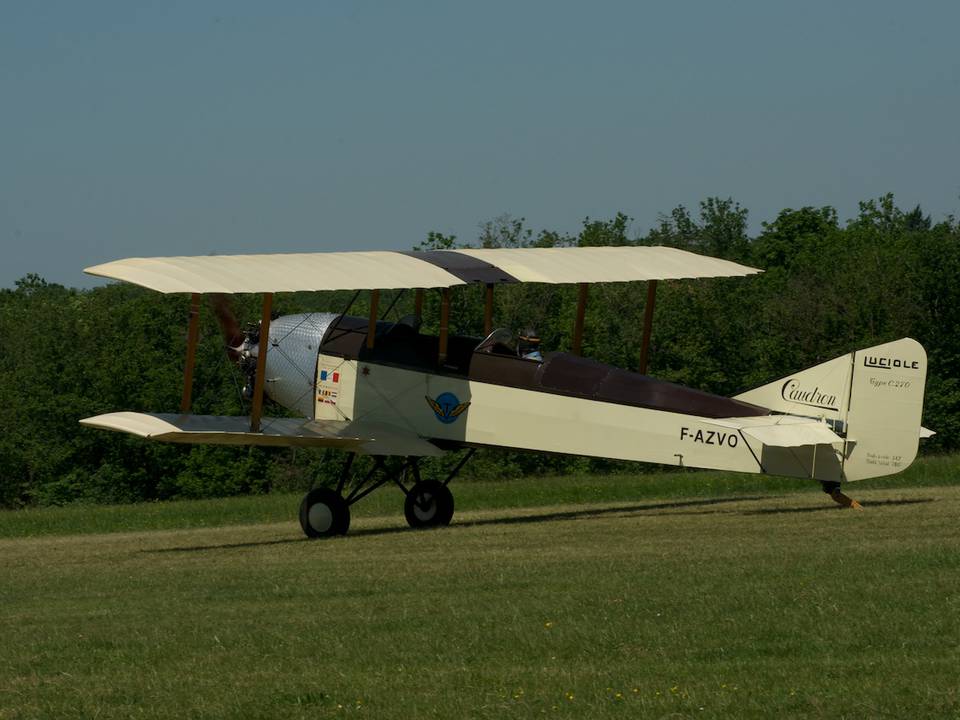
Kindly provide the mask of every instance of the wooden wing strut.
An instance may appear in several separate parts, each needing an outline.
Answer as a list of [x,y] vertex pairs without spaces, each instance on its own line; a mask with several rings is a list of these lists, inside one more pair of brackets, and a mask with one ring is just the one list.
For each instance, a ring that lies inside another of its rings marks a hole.
[[639,371],[642,375],[647,373],[649,346],[650,341],[657,286],[657,280],[649,280],[647,284],[647,298],[645,306],[643,334],[642,338]]
[[493,323],[492,319],[493,313],[493,297],[494,287],[492,283],[487,283],[485,289],[484,323],[484,336],[488,336],[492,331],[492,327]]
[[439,341],[438,364],[442,365],[446,362],[448,351],[448,339],[450,308],[450,292],[449,288],[441,288],[441,312],[439,330]]
[[187,350],[184,371],[184,376],[180,412],[185,414],[189,412],[192,400],[192,386],[197,344],[199,336],[199,320],[201,296],[199,293],[192,293],[191,298],[187,342]]
[[263,299],[255,383],[252,407],[250,419],[250,432],[255,433],[260,432],[260,423],[262,412],[265,377],[266,356],[268,352],[273,293],[264,293]]
[[419,320],[422,320],[424,297],[424,289],[418,287],[415,291],[414,312],[415,317]]
[[370,312],[368,322],[368,330],[366,340],[366,348],[373,349],[375,344],[377,320],[380,292],[377,288],[371,291],[370,304]]
[[587,283],[578,283],[578,300],[572,345],[572,353],[578,355],[582,355],[582,346],[583,334],[585,311],[589,287]]

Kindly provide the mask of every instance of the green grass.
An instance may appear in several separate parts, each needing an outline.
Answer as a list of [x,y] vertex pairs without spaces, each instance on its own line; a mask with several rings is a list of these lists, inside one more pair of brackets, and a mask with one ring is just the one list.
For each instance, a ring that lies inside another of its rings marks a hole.
[[[652,474],[583,475],[483,482],[456,481],[453,485],[458,513],[464,511],[572,503],[670,498],[681,499],[725,496],[820,492],[818,484],[796,479],[693,470]],[[288,521],[296,516],[302,494],[275,493],[270,495],[106,506],[95,505],[35,508],[13,511],[0,511],[0,538],[215,527]],[[960,456],[934,456],[920,459],[903,473],[849,486],[854,496],[862,488],[870,489],[950,485],[960,483]],[[402,495],[392,486],[376,492],[351,509],[355,518],[402,514]]]
[[757,717],[960,717],[960,484],[955,480],[959,459],[933,457],[897,478],[854,485],[849,493],[865,502],[866,512],[836,509],[818,489],[794,482],[699,472],[638,477],[588,477],[456,484],[458,511],[451,528],[420,533],[404,529],[397,491],[377,493],[355,517],[351,537],[305,542],[292,516],[298,498],[285,496],[109,508],[64,508],[0,514],[0,653],[0,718],[250,718]]

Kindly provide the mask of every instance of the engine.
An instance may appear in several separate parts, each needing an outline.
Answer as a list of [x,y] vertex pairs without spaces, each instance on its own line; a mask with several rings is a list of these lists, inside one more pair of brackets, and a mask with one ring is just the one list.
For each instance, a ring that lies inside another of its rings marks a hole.
[[[265,373],[265,392],[273,401],[308,418],[314,418],[317,359],[321,343],[328,329],[338,316],[334,313],[305,313],[283,316],[271,321]],[[237,362],[246,379],[244,396],[252,398],[259,347],[259,326],[252,326],[243,335],[243,341],[234,351],[238,357]]]

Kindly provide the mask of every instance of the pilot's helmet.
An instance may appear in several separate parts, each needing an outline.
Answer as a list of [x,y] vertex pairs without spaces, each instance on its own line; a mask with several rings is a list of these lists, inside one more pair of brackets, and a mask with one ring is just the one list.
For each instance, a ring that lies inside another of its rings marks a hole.
[[518,335],[519,343],[519,348],[522,354],[523,353],[531,352],[539,349],[541,340],[537,332],[534,328],[526,328]]

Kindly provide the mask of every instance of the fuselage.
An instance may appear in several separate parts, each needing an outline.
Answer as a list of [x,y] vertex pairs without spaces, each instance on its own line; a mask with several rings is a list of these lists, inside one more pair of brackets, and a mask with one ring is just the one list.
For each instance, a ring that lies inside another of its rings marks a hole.
[[[445,363],[438,363],[438,338],[417,332],[411,325],[379,323],[372,349],[367,342],[368,320],[344,315],[286,316],[273,321],[267,363],[267,391],[273,399],[317,420],[362,421],[365,425],[401,429],[445,447],[489,446],[745,472],[770,471],[760,464],[765,447],[736,430],[717,426],[716,419],[765,416],[771,412],[764,407],[684,387],[566,353],[545,353],[542,361],[523,359],[508,347],[474,338],[451,336]],[[766,463],[775,462],[779,474],[840,477],[835,457],[825,452],[820,459],[793,452],[778,459],[767,450]]]

